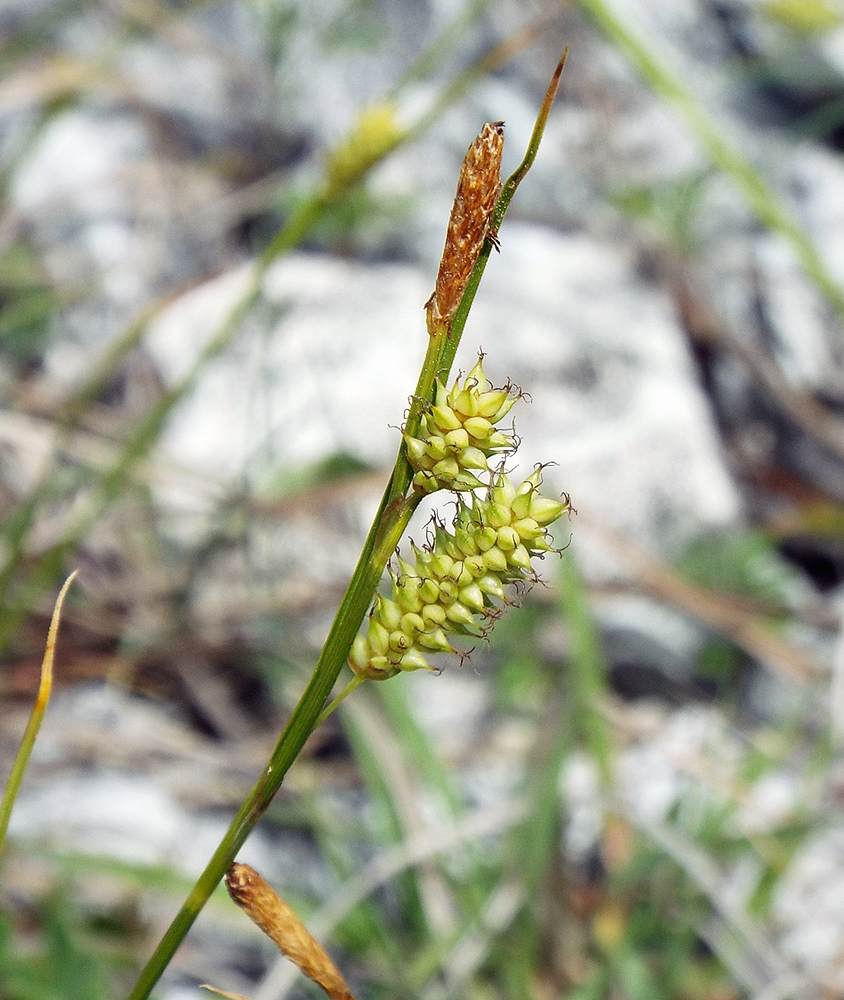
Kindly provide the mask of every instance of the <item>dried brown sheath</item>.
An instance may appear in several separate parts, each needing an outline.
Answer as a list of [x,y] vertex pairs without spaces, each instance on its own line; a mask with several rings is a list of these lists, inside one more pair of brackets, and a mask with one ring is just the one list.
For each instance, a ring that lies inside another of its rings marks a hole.
[[458,307],[486,237],[489,233],[488,223],[500,191],[500,172],[504,135],[504,122],[487,123],[469,149],[461,166],[456,193],[448,225],[444,249],[440,263],[434,292],[426,305],[429,312],[428,324],[430,332],[452,319]]
[[225,881],[231,898],[274,942],[282,953],[299,967],[303,974],[322,987],[332,1000],[354,1000],[342,976],[330,958],[312,936],[290,907],[286,904],[256,870],[245,864],[234,862],[227,871]]

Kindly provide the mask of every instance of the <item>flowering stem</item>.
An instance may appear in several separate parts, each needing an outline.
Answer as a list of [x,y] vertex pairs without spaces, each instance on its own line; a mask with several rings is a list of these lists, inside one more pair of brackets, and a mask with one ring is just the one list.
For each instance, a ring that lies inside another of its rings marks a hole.
[[[348,588],[342,600],[310,680],[277,743],[268,762],[242,804],[225,835],[147,963],[127,1000],[146,1000],[206,902],[234,860],[239,849],[271,803],[289,769],[312,732],[333,706],[323,711],[378,586],[386,564],[395,551],[422,494],[410,490],[414,471],[407,459],[403,442]],[[489,253],[490,241],[487,240],[457,311],[452,322],[430,331],[426,353],[404,428],[412,436],[417,433],[428,405],[434,401],[437,378],[447,379],[467,315]],[[535,127],[525,160],[504,187],[493,214],[494,232],[502,220],[516,187],[533,162],[565,57],[558,66]],[[350,684],[337,701],[354,689]]]

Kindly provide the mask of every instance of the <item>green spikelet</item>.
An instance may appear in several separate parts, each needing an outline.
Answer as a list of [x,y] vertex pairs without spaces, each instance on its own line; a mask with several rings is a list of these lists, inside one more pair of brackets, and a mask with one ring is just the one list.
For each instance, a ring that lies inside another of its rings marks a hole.
[[[473,495],[468,502],[461,499],[450,531],[441,523],[434,522],[433,539],[427,547],[412,546],[413,561],[397,558],[397,568],[391,571],[392,597],[377,596],[366,631],[355,639],[348,661],[354,672],[366,678],[384,680],[403,670],[433,669],[427,657],[432,653],[454,653],[448,635],[482,638],[506,601],[506,584],[532,579],[531,559],[553,549],[548,527],[570,507],[567,498],[562,502],[540,496],[541,469],[537,468],[517,489],[502,471],[498,471],[484,498]],[[459,405],[472,408],[464,396]]]
[[508,413],[520,394],[510,386],[500,389],[493,388],[485,376],[481,358],[461,382],[459,377],[449,391],[438,381],[435,402],[424,416],[420,437],[414,437],[403,431],[408,461],[416,471],[413,482],[416,489],[426,493],[442,489],[458,492],[472,491],[485,485],[476,474],[487,472],[490,457],[515,449],[514,436],[495,427]]

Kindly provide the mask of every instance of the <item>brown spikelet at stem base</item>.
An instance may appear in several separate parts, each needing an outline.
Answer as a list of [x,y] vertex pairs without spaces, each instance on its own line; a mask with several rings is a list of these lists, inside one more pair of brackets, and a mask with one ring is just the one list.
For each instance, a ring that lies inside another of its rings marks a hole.
[[330,958],[291,909],[256,870],[245,864],[234,862],[227,871],[225,881],[230,897],[273,941],[284,956],[291,960],[309,978],[323,988],[332,1000],[354,1000],[341,974]]
[[488,224],[500,191],[500,172],[504,135],[504,122],[486,124],[467,152],[461,167],[454,201],[447,229],[445,244],[437,275],[435,289],[426,306],[428,313],[428,328],[431,333],[451,321],[459,305],[488,232]]

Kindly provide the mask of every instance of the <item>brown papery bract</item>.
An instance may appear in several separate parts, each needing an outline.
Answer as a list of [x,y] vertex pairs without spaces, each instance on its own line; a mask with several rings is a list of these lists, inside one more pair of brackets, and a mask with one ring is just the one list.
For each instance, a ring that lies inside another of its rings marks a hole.
[[467,152],[461,167],[456,193],[447,229],[445,244],[437,275],[435,289],[426,306],[429,312],[429,332],[451,321],[459,305],[484,242],[488,236],[496,237],[489,230],[489,220],[500,192],[500,173],[504,136],[504,122],[486,124]]
[[275,943],[283,955],[295,963],[306,976],[323,988],[332,1000],[355,1000],[341,974],[330,958],[293,911],[256,870],[246,864],[234,862],[227,871],[225,881],[231,898]]

